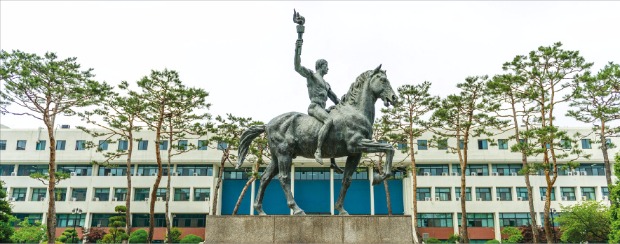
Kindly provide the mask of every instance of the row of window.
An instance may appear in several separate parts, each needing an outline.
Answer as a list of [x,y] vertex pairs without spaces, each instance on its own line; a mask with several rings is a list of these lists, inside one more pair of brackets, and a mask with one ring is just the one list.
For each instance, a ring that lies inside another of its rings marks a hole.
[[[294,178],[296,180],[330,180],[330,168],[324,167],[295,167]],[[232,168],[225,168],[223,178],[230,180],[247,180],[251,175],[251,168],[234,169]],[[352,175],[352,180],[369,180],[369,173],[367,168],[359,167]],[[395,170],[393,173],[393,179],[402,179],[405,175],[404,171]],[[334,172],[334,180],[342,180],[344,175]],[[263,172],[265,168],[259,168],[259,173]]]
[[[117,143],[106,140],[99,140],[96,146],[99,151],[107,151],[110,143]],[[188,140],[178,140],[176,149],[181,150],[188,150],[192,145],[189,144]],[[74,150],[86,150],[87,146],[87,140],[76,140]],[[138,140],[137,150],[148,150],[149,144],[149,140]],[[118,143],[117,150],[123,151],[128,150],[129,144],[127,140],[119,140]],[[198,140],[196,148],[198,150],[207,150],[208,146],[208,140]],[[16,150],[26,150],[27,140],[16,140]],[[36,140],[35,150],[46,150],[46,140]],[[56,150],[66,150],[67,140],[56,140]],[[160,141],[159,146],[160,150],[168,150],[169,141]],[[218,142],[217,146],[218,150],[224,150],[228,147],[227,143],[222,142]],[[7,150],[7,140],[0,140],[0,150]]]
[[[452,201],[452,199],[459,201],[461,193],[461,187],[454,187],[454,199],[452,196],[452,187],[434,187],[434,199],[431,195],[431,187],[418,187],[416,197],[417,201],[429,201],[433,200],[438,201]],[[513,187],[495,187],[496,196],[495,201],[511,201],[515,200],[520,201],[528,201],[529,199],[526,187],[515,187],[516,199],[513,199]],[[475,187],[476,201],[492,201],[492,187]],[[560,187],[560,193],[563,201],[575,201],[577,200],[575,192],[577,187]],[[582,199],[580,200],[601,200],[596,198],[596,187],[580,187]],[[466,187],[465,195],[466,201],[472,201],[472,196],[471,187]],[[609,191],[608,187],[601,187],[601,195],[604,199],[609,197]],[[540,195],[543,202],[546,198],[546,187],[540,187]],[[551,194],[551,200],[554,201],[556,200],[555,188],[552,188]]]
[[[193,195],[190,195],[192,192],[191,188],[173,188],[173,195],[171,196],[171,200],[176,201],[209,201],[210,197],[210,188],[193,188]],[[47,188],[31,188],[31,192],[28,196],[28,188],[11,188],[10,201],[26,201],[27,198],[30,201],[45,201],[47,196]],[[125,201],[127,197],[127,188],[93,188],[92,201]],[[68,188],[55,188],[55,197],[56,201],[67,201],[67,196],[72,201],[86,201],[87,198],[88,188],[70,188],[71,192],[68,196]],[[147,201],[150,195],[150,188],[134,188],[133,197],[133,201]],[[156,192],[157,200],[166,200],[167,188],[158,188]],[[1,190],[6,191],[6,189]]]
[[[172,214],[172,227],[205,227],[207,214]],[[71,227],[75,226],[84,228],[86,219],[86,213],[82,214],[57,214],[57,227]],[[109,227],[111,217],[119,216],[116,214],[92,213],[90,227]],[[36,222],[42,222],[43,213],[14,213],[13,215],[18,219],[12,223],[15,227],[20,222],[26,219],[33,224]],[[148,213],[136,213],[132,215],[132,227],[148,227],[150,217]],[[155,227],[165,227],[165,214],[155,214]]]
[[[453,227],[454,222],[452,213],[417,213],[417,227]],[[499,227],[517,227],[529,225],[531,224],[530,213],[498,213],[499,221]],[[494,227],[495,222],[493,213],[467,213],[467,227]],[[456,221],[459,227],[461,226],[461,220],[462,214],[458,212]],[[556,218],[560,213],[556,212],[553,217]],[[544,220],[542,212],[539,219]],[[552,223],[556,226],[557,226],[557,223]],[[543,226],[545,221],[541,221],[542,222]]]
[[[477,148],[480,150],[488,150],[490,142],[488,139],[477,139]],[[417,150],[428,150],[430,146],[429,141],[424,139],[418,139],[417,142]],[[508,150],[509,148],[508,139],[498,139],[496,144],[499,150]],[[448,140],[445,139],[437,141],[437,145],[435,147],[439,150],[448,150]],[[569,140],[560,140],[559,147],[563,149],[567,150],[572,148],[572,142]],[[592,149],[592,143],[591,139],[581,139],[581,149]],[[398,149],[403,150],[407,149],[407,143],[398,143]],[[464,149],[464,140],[460,139],[458,145],[458,149]],[[608,146],[611,145],[611,139],[606,139],[606,143]],[[524,143],[526,141],[520,138],[520,143]],[[550,148],[549,143],[545,147]]]
[[[480,176],[513,176],[522,175],[521,171],[523,164],[468,164],[465,169],[465,175]],[[450,164],[420,164],[416,165],[417,175],[424,176],[461,176],[461,169],[460,164],[451,164],[453,169],[449,172]],[[566,176],[567,175],[594,176],[604,176],[605,172],[604,163],[594,163],[596,164],[588,163],[589,164],[584,163],[573,169],[569,169],[563,165],[559,165],[558,175]],[[541,175],[544,173],[542,169],[537,173]]]
[[[49,164],[17,165],[17,170],[15,170],[16,165],[8,164],[2,164],[0,167],[0,176],[28,176],[34,173],[47,174],[49,173]],[[173,175],[184,176],[213,176],[213,165],[193,165],[177,164],[175,171],[173,167]],[[57,171],[71,174],[73,176],[93,176],[93,166],[81,164],[75,165],[65,165],[61,164],[57,166]],[[113,167],[98,166],[97,176],[127,176],[127,165],[116,165]],[[129,169],[132,175],[137,176],[150,176],[157,175],[158,171],[158,165],[137,165],[137,172],[134,173],[134,168]],[[162,175],[167,176],[169,172],[167,166],[162,167]]]

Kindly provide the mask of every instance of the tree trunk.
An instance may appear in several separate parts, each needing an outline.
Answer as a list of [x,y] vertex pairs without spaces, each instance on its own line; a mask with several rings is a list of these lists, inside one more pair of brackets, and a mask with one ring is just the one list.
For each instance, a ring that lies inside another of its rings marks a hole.
[[156,194],[162,177],[162,172],[163,168],[162,167],[161,152],[159,147],[159,143],[161,139],[161,128],[163,123],[163,119],[164,115],[162,110],[160,110],[159,121],[157,122],[156,137],[155,141],[157,146],[155,147],[157,166],[158,164],[158,170],[155,182],[154,182],[152,191],[150,197],[150,206],[149,211],[150,215],[149,220],[149,226],[147,240],[148,243],[152,243],[154,234],[154,226],[155,222],[154,218]]
[[218,172],[218,176],[216,184],[213,195],[212,206],[210,213],[212,215],[216,215],[217,209],[217,205],[219,193],[219,188],[221,187],[223,176],[224,166],[229,153],[229,147],[227,147],[224,151],[223,149],[223,154],[221,158],[220,167]]
[[550,211],[551,191],[549,186],[548,184],[547,188],[545,196],[546,196],[544,207],[544,227],[546,239],[547,239],[547,243],[554,243],[554,241],[550,219],[549,214],[550,216]]
[[[384,190],[386,195],[386,204],[388,212],[388,216],[391,216],[392,214],[391,202],[389,189],[387,181],[387,179],[383,181]],[[383,165],[382,166],[383,162],[382,163],[383,156],[380,156],[378,162],[377,171],[379,174],[383,174],[383,169],[382,171]]]
[[[608,154],[608,147],[606,143],[606,138],[605,134],[606,132],[606,127],[605,122],[603,119],[601,122],[601,129],[600,136],[601,144],[601,148],[603,155],[605,171],[606,181],[607,181],[607,185],[609,192],[613,188],[613,184],[611,176],[613,171],[611,170],[611,166]],[[611,204],[614,204],[614,201],[611,201]]]
[[246,183],[241,192],[235,205],[232,215],[236,215],[243,199],[245,195],[247,190],[252,183],[253,182],[254,182],[256,178],[255,179],[254,174]]
[[[462,212],[461,221],[461,226],[459,235],[463,243],[469,243],[468,233],[467,226],[466,200],[466,164],[462,163],[461,164],[461,189],[460,196],[461,214]],[[472,194],[474,194],[473,191]]]
[[127,158],[126,163],[126,170],[127,186],[127,190],[125,202],[126,208],[126,214],[125,212],[126,222],[125,231],[127,235],[130,235],[131,219],[131,194],[132,184],[131,180],[132,172],[131,159],[132,161],[133,139],[133,135],[131,131],[133,129],[133,125],[130,128],[128,140],[129,140],[129,145]]
[[415,162],[415,160],[412,160],[412,175],[413,187],[412,204],[413,208],[412,219],[413,217],[412,222],[414,234],[414,243],[419,243],[418,235],[417,218],[417,170]]
[[165,209],[166,231],[168,238],[166,238],[165,242],[167,243],[171,243],[170,239],[171,227],[171,222],[169,212],[169,204],[171,188],[171,165],[172,149],[173,137],[172,116],[170,116],[169,119],[169,145],[167,152],[168,153],[167,158],[167,166],[168,170],[166,190]]
[[53,119],[50,119],[46,112],[44,115],[44,121],[48,131],[48,135],[50,142],[50,146],[49,167],[48,171],[49,175],[48,186],[48,209],[46,219],[47,233],[48,243],[55,243],[56,219],[55,194],[55,190],[56,178],[55,179],[56,167],[55,159],[56,155],[56,143],[54,135],[54,126]]
[[534,209],[534,206],[533,191],[531,186],[529,174],[525,174],[525,181],[527,189],[528,197],[529,210],[530,214],[532,233],[532,239],[533,243],[537,243],[539,242],[539,238],[538,227],[536,219],[536,213]]

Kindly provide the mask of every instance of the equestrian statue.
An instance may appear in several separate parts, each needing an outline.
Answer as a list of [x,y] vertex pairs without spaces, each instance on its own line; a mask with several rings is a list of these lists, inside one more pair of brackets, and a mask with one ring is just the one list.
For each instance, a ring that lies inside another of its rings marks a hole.
[[[339,171],[334,158],[347,156],[340,193],[335,208],[340,215],[349,215],[344,208],[344,199],[351,182],[352,175],[358,166],[363,153],[382,152],[386,154],[386,163],[382,174],[374,174],[373,179],[373,184],[377,184],[391,176],[391,168],[394,150],[389,144],[381,143],[371,140],[373,134],[372,130],[375,117],[375,103],[380,98],[386,107],[398,103],[397,97],[387,78],[385,70],[381,70],[381,64],[373,70],[365,71],[357,77],[347,93],[339,100],[328,84],[323,78],[328,72],[327,60],[319,59],[316,63],[316,72],[301,66],[301,50],[305,19],[294,10],[294,21],[297,25],[298,39],[296,43],[294,63],[295,70],[307,80],[308,93],[311,103],[308,109],[308,115],[296,112],[290,112],[277,116],[265,125],[254,126],[243,132],[241,136],[238,153],[237,169],[241,166],[247,154],[251,142],[262,133],[266,132],[272,159],[261,176],[261,182],[254,205],[255,210],[261,215],[266,215],[262,208],[263,197],[267,186],[274,176],[279,175],[279,179],[287,200],[287,204],[293,211],[294,215],[305,215],[304,211],[296,203],[291,191],[291,180],[290,175],[292,160],[298,156],[315,159],[318,163],[322,164],[322,158],[331,158],[331,167]],[[326,102],[328,98],[336,105],[325,110]]]

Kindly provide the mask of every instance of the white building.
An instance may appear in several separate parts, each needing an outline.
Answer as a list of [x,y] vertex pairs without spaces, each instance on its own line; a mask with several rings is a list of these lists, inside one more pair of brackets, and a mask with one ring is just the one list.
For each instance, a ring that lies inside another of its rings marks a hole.
[[[135,228],[148,228],[148,199],[157,172],[154,136],[153,132],[139,132],[136,136],[144,141],[134,143],[132,189],[127,189],[124,157],[113,162],[119,166],[112,169],[90,163],[104,160],[103,155],[94,149],[86,149],[85,141],[100,142],[80,130],[59,128],[55,132],[57,143],[57,170],[71,173],[71,178],[60,182],[57,186],[58,235],[66,228],[71,228],[75,225],[87,227],[105,226],[115,206],[124,204],[126,190],[132,190],[132,223]],[[508,133],[488,138],[474,138],[470,139],[469,163],[467,175],[467,192],[471,193],[467,203],[471,240],[500,239],[500,227],[524,225],[530,220],[524,177],[518,174],[521,167],[521,154],[510,152],[509,147],[515,143]],[[17,217],[44,220],[47,209],[47,189],[41,182],[28,176],[35,172],[47,173],[49,150],[49,140],[45,129],[25,130],[4,128],[0,129],[0,176]],[[460,206],[457,195],[460,188],[459,164],[457,155],[435,148],[424,146],[432,136],[428,134],[418,138],[416,159],[418,170],[418,225],[423,236],[445,239],[452,233],[458,233]],[[181,229],[184,234],[194,234],[204,237],[205,220],[210,212],[211,200],[221,154],[216,145],[205,146],[201,139],[186,139],[182,142],[198,145],[200,149],[173,157],[170,212],[174,220],[173,224]],[[591,159],[579,158],[580,167],[575,170],[562,170],[554,187],[555,196],[550,207],[559,211],[561,205],[575,204],[585,200],[606,201],[609,193],[606,184],[602,153],[589,128],[568,128],[570,135],[577,131],[584,135],[578,146],[591,155]],[[339,193],[341,176],[326,167],[320,167],[311,159],[296,158],[292,169],[293,185],[296,201],[309,214],[336,214],[333,204]],[[371,186],[368,175],[374,170],[362,168],[355,176],[345,202],[345,208],[352,214],[387,214],[384,185]],[[224,175],[224,184],[221,190],[218,214],[230,214],[241,189],[247,178],[247,174],[232,169],[232,165],[227,164]],[[412,214],[412,178],[398,171],[395,179],[389,181],[393,214]],[[269,214],[289,214],[277,176],[269,186],[265,196],[264,209]],[[162,240],[164,235],[164,202],[167,177],[162,177],[156,205],[156,240]],[[544,202],[542,194],[546,185],[544,176],[532,175],[533,196],[539,225]],[[239,214],[254,214],[251,204],[258,186],[255,182],[242,203]],[[394,165],[406,167],[410,164],[406,155],[397,152]],[[125,147],[124,142],[103,146],[105,152]],[[70,214],[74,208],[82,209],[83,214]],[[620,138],[612,136],[611,141],[620,146]],[[609,150],[611,159],[619,150],[615,148]],[[339,165],[344,165],[344,158],[339,158]],[[491,139],[498,145],[490,145]],[[563,165],[568,158],[560,161]]]

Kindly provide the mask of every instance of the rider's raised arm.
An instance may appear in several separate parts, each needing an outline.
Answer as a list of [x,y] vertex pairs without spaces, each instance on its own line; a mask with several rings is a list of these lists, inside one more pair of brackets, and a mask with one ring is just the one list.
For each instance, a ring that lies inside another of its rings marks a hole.
[[332,100],[333,103],[337,105],[338,104],[341,102],[336,95],[332,90],[331,87],[328,91],[328,99],[329,97],[331,101]]
[[312,71],[302,66],[301,65],[301,60],[300,55],[301,57],[301,52],[302,40],[297,40],[296,45],[294,63],[295,71],[297,72],[304,77],[308,78],[308,77],[312,75]]

